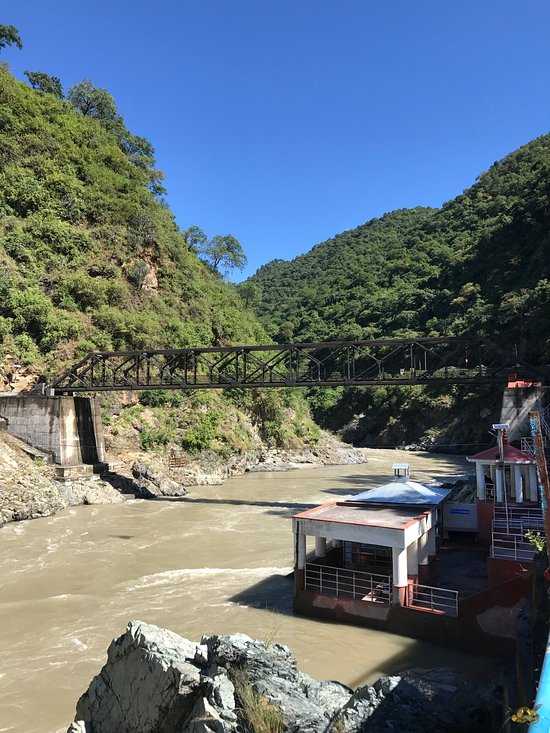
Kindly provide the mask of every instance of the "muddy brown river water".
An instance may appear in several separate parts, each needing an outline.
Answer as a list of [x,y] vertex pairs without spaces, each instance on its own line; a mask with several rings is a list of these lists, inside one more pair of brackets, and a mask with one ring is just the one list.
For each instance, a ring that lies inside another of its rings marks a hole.
[[292,581],[288,576],[292,563],[291,514],[308,505],[353,494],[389,478],[393,461],[409,460],[416,479],[465,471],[461,458],[372,450],[367,465],[302,469],[285,473],[248,474],[215,487],[196,487],[181,501],[131,501],[118,505],[73,508],[55,517],[7,525],[0,532],[0,733],[63,733],[74,714],[75,702],[104,661],[107,646],[132,617],[168,627],[194,640],[204,633],[245,633],[286,643],[293,648],[303,669],[316,677],[336,679],[354,686],[386,673],[412,666],[452,666],[471,671],[480,661],[420,641],[360,628],[292,616]]

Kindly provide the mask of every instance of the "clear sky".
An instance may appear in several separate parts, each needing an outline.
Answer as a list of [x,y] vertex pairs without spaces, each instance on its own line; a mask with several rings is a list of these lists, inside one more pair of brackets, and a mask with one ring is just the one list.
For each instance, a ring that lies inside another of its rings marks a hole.
[[232,233],[240,239],[250,260],[245,275],[273,258],[291,258],[334,234],[390,210],[419,204],[438,206],[464,189],[495,160],[550,128],[550,3],[546,0],[356,0],[155,0],[95,0],[91,2],[27,0],[2,4],[0,22],[16,24],[24,40],[24,51],[9,49],[1,55],[19,77],[25,69],[46,71],[61,78],[66,88],[86,77],[113,94],[130,130],[153,141],[160,167],[166,174],[167,197],[181,227],[198,224],[210,235]]

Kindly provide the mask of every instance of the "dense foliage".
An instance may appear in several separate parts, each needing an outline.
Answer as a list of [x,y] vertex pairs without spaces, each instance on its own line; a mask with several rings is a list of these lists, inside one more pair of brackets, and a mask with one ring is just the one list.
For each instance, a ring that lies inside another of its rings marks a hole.
[[[245,300],[255,287],[253,302],[266,328],[277,341],[327,339],[335,337],[368,338],[387,336],[474,334],[503,336],[511,346],[517,342],[526,358],[550,360],[550,154],[550,134],[536,139],[492,166],[472,187],[440,209],[418,208],[393,212],[337,236],[290,262],[276,260],[264,266],[242,287]],[[377,417],[363,419],[363,432],[373,439],[387,432],[390,418],[399,420],[401,439],[415,439],[434,426],[445,425],[464,393],[455,389],[451,394],[423,393],[424,405],[407,410],[404,403],[419,401],[416,390],[398,390],[385,394],[358,390],[344,395],[341,391],[313,397],[319,415],[336,423],[356,412],[376,412]],[[407,415],[422,416],[418,424],[407,427]],[[447,410],[441,403],[436,410],[430,400],[446,400]],[[399,443],[397,427],[391,440]],[[480,430],[470,423],[467,428]]]
[[[58,373],[66,364],[92,350],[224,344],[266,341],[265,331],[233,286],[200,259],[160,195],[160,178],[150,143],[128,131],[110,94],[85,81],[70,89],[67,100],[61,98],[61,81],[40,72],[27,74],[34,90],[15,79],[5,67],[0,67],[0,374],[25,366],[36,373]],[[222,420],[190,418],[178,423],[176,397],[171,396],[170,410],[160,409],[153,425],[141,434],[141,448],[151,448],[176,440],[193,451],[222,442]],[[256,421],[253,406],[241,405],[270,443],[282,444],[303,429],[299,410],[289,415],[289,396],[273,395],[274,405],[273,425],[262,426],[261,415]],[[239,412],[233,396],[217,399],[218,411],[223,412],[223,400]],[[192,402],[181,400],[182,410]]]
[[[71,103],[25,87],[2,68],[0,72],[0,278],[0,324],[4,353],[15,353],[19,359],[59,369],[60,363],[91,349],[132,348],[146,345],[179,347],[189,345],[254,341],[266,337],[255,318],[245,308],[234,288],[212,272],[190,251],[167,206],[150,189],[150,183],[159,177],[152,160],[127,149],[127,138],[96,119],[105,106],[103,97],[95,98],[87,83],[78,87],[76,97],[80,105],[90,102],[85,112],[76,112]],[[114,111],[109,116],[109,122],[120,120]]]

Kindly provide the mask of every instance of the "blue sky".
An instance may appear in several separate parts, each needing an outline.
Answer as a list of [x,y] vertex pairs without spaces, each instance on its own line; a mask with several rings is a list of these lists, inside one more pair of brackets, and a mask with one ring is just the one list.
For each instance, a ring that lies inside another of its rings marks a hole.
[[169,202],[181,227],[198,224],[210,235],[232,233],[240,239],[250,260],[245,275],[273,258],[291,258],[332,235],[392,209],[417,205],[438,205],[459,193],[495,160],[550,128],[550,5],[546,0],[408,1],[201,0],[197,2],[170,0],[96,0],[92,3],[28,1],[3,5],[0,22],[16,24],[24,40],[24,51],[9,49],[1,55],[19,77],[25,69],[46,71],[61,77],[66,88],[86,77],[113,94],[130,130],[153,141],[160,169],[165,171]]

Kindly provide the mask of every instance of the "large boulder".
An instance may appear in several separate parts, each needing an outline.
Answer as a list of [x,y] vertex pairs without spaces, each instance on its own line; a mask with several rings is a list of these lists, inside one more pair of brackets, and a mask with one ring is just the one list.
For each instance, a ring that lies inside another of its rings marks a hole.
[[242,633],[226,636],[206,636],[201,640],[208,648],[210,663],[231,670],[240,670],[244,672],[246,681],[256,693],[280,710],[286,730],[314,733],[324,730],[337,709],[341,708],[350,698],[352,691],[339,683],[329,682],[320,682],[300,672],[294,655],[288,647],[280,644],[253,640]]
[[195,660],[202,658],[199,646],[170,631],[137,621],[129,622],[126,632],[109,645],[107,662],[77,704],[75,721],[83,721],[91,733],[130,733],[135,731],[166,733],[179,730],[192,711],[195,693],[201,686],[200,669]]
[[500,702],[498,689],[494,686],[474,685],[453,670],[438,668],[434,669],[414,669],[395,676],[383,676],[372,686],[367,685],[357,689],[337,717],[337,729],[342,733],[378,733],[382,731],[406,731],[410,733],[487,733],[495,728]]
[[[495,692],[472,685],[450,670],[413,670],[394,677],[383,677],[373,685],[363,686],[354,692],[340,683],[316,680],[298,670],[295,657],[289,648],[281,644],[256,641],[243,634],[205,636],[198,644],[171,632],[139,621],[131,621],[123,635],[111,643],[106,664],[77,703],[75,720],[68,733],[254,733],[256,729],[284,731],[290,733],[379,733],[383,731],[453,733],[486,733],[491,730],[499,700]],[[271,725],[264,722],[271,716]]]
[[153,498],[161,496],[173,497],[174,496],[185,496],[187,492],[183,485],[155,471],[144,463],[135,461],[132,466],[133,486],[134,493],[141,498]]

